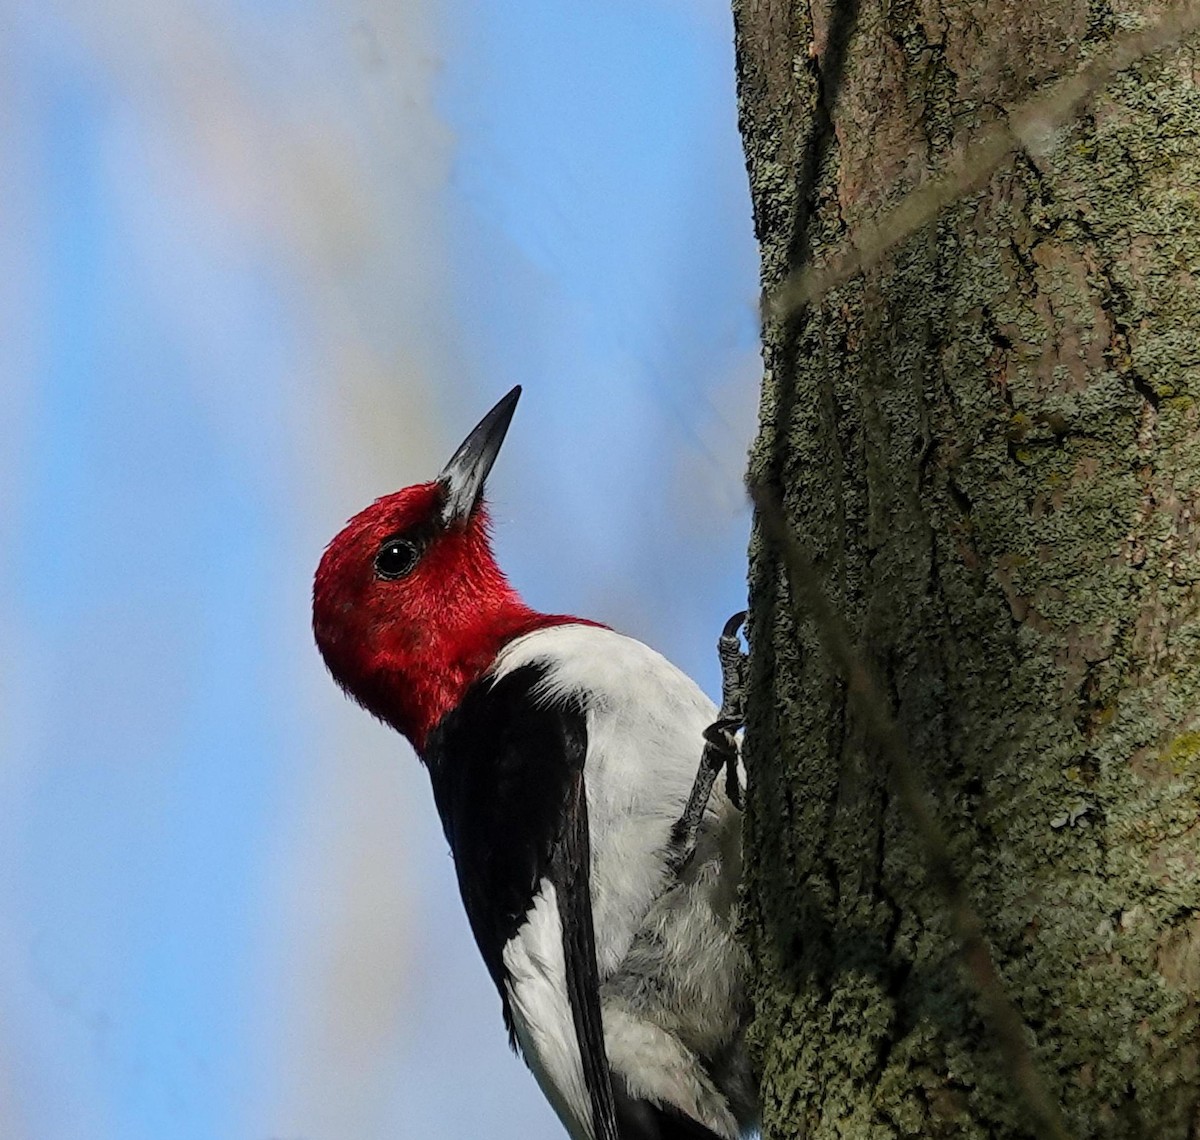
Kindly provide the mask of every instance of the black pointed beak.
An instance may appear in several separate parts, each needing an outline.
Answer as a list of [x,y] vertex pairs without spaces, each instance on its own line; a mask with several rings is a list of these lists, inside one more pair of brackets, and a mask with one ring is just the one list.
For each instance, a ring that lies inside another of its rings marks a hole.
[[445,526],[464,526],[481,499],[485,483],[503,442],[521,392],[519,384],[503,397],[483,418],[463,442],[437,478],[445,493],[442,511],[442,521]]

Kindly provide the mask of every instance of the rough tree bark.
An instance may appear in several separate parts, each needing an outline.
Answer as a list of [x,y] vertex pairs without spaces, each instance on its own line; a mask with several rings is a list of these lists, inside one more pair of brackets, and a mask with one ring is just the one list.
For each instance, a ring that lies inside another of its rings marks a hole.
[[[789,526],[815,561],[824,589],[881,677],[1045,1084],[1075,1137],[1195,1137],[1200,1134],[1200,527],[1200,51],[1195,40],[1120,72],[1082,114],[1032,153],[1022,152],[883,261],[790,319],[766,322],[764,399],[750,479],[779,490]],[[1007,1075],[884,758],[868,741],[809,619],[797,615],[777,548],[758,529],[752,549],[752,691],[746,742],[749,786],[746,936],[757,966],[755,1045],[764,1076],[766,1138],[1029,1137],[1037,1131]],[[735,0],[741,119],[768,295],[802,256],[818,264],[1015,105],[1168,9],[1138,0],[863,0],[831,115],[831,0]],[[815,191],[797,201],[811,159],[820,159]]]

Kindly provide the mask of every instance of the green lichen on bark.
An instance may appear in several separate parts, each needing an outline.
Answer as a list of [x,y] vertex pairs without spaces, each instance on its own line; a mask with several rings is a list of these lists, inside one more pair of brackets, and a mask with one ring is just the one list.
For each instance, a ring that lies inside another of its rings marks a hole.
[[[1046,1080],[1078,1137],[1188,1137],[1200,1132],[1200,847],[1200,275],[1200,67],[1193,47],[1144,61],[1115,79],[1082,119],[1010,165],[879,266],[811,308],[795,328],[767,330],[761,431],[750,476],[779,486],[789,522],[817,562],[827,591],[888,684],[890,695]],[[747,939],[758,969],[754,1043],[763,1072],[767,1138],[1027,1137],[1029,1119],[1004,1078],[910,828],[807,623],[796,623],[776,554],[757,540],[752,550],[752,695],[748,732]],[[905,2],[863,7],[834,121],[837,132],[816,189],[808,241],[818,263],[851,228],[894,201],[1006,106],[1074,67],[1149,9]],[[827,11],[785,1],[736,3],[741,116],[767,288],[788,270],[797,167],[819,100]]]

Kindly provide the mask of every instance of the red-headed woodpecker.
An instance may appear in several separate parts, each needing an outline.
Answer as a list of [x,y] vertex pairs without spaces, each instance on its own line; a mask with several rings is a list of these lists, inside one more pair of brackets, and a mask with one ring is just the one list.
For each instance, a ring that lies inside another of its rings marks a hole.
[[[517,387],[500,401],[470,434],[436,480],[383,497],[353,518],[325,550],[314,583],[314,632],[333,677],[353,699],[408,738],[428,769],[471,928],[500,997],[508,1032],[573,1140],[734,1140],[757,1125],[757,1094],[744,1049],[746,960],[732,933],[740,866],[740,816],[728,793],[713,786],[713,757],[728,759],[734,718],[717,719],[716,707],[687,676],[646,645],[594,622],[531,610],[508,583],[491,554],[483,489],[521,393]],[[709,775],[696,778],[703,750]]]

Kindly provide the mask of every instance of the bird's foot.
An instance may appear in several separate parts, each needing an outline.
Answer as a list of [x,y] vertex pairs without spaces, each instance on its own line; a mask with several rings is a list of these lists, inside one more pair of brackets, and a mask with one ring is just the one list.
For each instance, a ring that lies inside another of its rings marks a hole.
[[677,871],[685,867],[694,854],[700,824],[709,801],[718,772],[724,767],[726,775],[726,793],[735,806],[741,807],[742,799],[738,773],[739,747],[736,735],[744,723],[745,692],[747,656],[742,650],[739,632],[746,618],[745,610],[727,620],[718,642],[718,652],[722,673],[722,701],[717,720],[703,731],[704,743],[699,769],[683,813],[672,827],[670,841],[672,866]]

